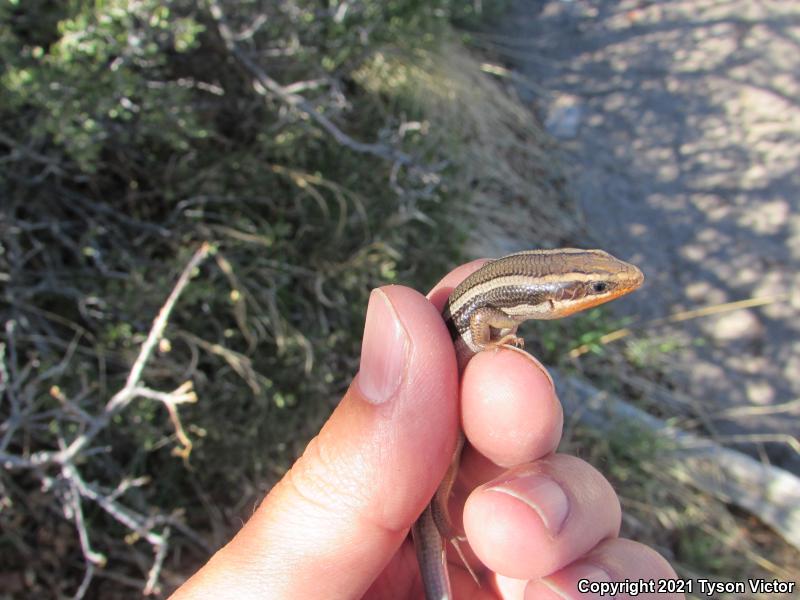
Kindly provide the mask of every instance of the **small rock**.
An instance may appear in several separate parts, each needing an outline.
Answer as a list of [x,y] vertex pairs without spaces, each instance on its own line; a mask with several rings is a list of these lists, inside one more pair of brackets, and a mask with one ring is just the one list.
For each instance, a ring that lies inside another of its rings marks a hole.
[[549,134],[558,139],[571,139],[575,138],[582,122],[585,111],[584,107],[579,98],[575,96],[566,95],[558,97],[550,106],[544,123],[544,127]]

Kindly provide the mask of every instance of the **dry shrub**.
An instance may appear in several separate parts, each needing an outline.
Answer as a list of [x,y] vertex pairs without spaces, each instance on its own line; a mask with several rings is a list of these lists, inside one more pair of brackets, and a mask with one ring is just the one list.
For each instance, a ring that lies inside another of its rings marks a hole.
[[541,129],[529,110],[521,104],[513,92],[484,71],[481,61],[457,43],[449,42],[433,50],[411,50],[383,49],[353,75],[366,89],[395,98],[420,120],[414,126],[427,133],[425,144],[432,148],[444,148],[444,153],[452,168],[452,176],[448,178],[449,191],[463,200],[458,207],[465,220],[470,224],[469,253],[473,255],[496,255],[521,248],[556,246],[575,239],[579,230],[577,210],[572,200],[565,194],[554,142]]

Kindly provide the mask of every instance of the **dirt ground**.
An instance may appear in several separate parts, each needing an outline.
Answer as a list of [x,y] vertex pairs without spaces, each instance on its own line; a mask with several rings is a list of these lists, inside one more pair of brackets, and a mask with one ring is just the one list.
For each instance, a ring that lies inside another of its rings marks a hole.
[[486,38],[529,84],[519,86],[520,95],[535,106],[548,130],[562,142],[572,190],[585,215],[588,245],[604,248],[641,266],[647,277],[645,289],[623,301],[622,311],[648,320],[685,310],[750,298],[766,298],[764,306],[696,319],[651,332],[662,335],[676,348],[660,357],[669,381],[692,398],[720,440],[800,474],[800,454],[790,446],[800,432],[800,269],[800,3],[783,1],[717,0],[635,1],[534,0],[516,3],[510,15]]

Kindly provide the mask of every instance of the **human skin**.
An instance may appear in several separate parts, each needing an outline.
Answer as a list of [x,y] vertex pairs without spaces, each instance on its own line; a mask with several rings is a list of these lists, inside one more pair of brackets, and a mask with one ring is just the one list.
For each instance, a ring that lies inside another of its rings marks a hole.
[[[470,559],[482,582],[479,588],[454,554],[450,567],[455,597],[476,599],[591,598],[575,589],[580,577],[596,581],[675,578],[674,570],[660,555],[642,544],[618,538],[621,513],[616,493],[601,474],[579,458],[554,453],[561,435],[563,413],[550,377],[539,362],[523,351],[507,348],[482,352],[469,362],[459,382],[454,351],[440,311],[453,287],[483,263],[476,261],[450,272],[427,297],[407,287],[389,286],[373,291],[368,307],[359,373],[326,424],[284,478],[275,486],[239,533],[173,594],[173,600],[241,598],[422,598],[422,589],[409,529],[433,494],[452,457],[460,425],[468,439],[452,502],[455,523],[462,517],[470,548]],[[664,593],[657,598],[683,598]],[[657,596],[640,594],[639,599]]]

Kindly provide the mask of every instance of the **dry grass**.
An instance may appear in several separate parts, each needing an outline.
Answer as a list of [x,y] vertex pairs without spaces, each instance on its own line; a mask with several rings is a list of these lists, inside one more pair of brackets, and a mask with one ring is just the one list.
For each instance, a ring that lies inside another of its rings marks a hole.
[[414,126],[428,132],[428,143],[433,147],[445,147],[452,176],[447,180],[453,194],[463,197],[463,218],[470,226],[467,250],[471,256],[491,256],[526,247],[556,246],[576,237],[580,226],[576,207],[564,192],[562,177],[554,143],[542,130],[513,92],[485,72],[480,61],[456,43],[445,43],[436,51],[412,51],[387,50],[378,54],[355,73],[356,80],[375,93],[388,94],[418,111],[420,120]]
[[[614,485],[623,506],[623,535],[652,546],[666,557],[682,577],[700,577],[715,581],[739,581],[750,577],[796,581],[800,556],[797,550],[756,517],[723,498],[707,492],[708,486],[697,481],[697,471],[680,458],[685,455],[668,437],[637,422],[619,420],[610,430],[607,426],[600,431],[590,425],[594,418],[611,418],[601,410],[583,423],[584,411],[565,415],[566,425],[561,451],[577,455],[595,465]],[[601,348],[597,343],[589,344],[597,351],[572,357],[568,347],[561,346],[560,358],[552,358],[565,370],[574,372],[682,430],[723,443],[725,439],[718,439],[701,402],[676,393],[665,386],[661,369],[669,365],[669,352],[680,351],[680,343],[649,331],[636,330],[633,336]],[[577,341],[588,335],[599,341],[604,331],[615,330],[620,324],[590,313],[581,317],[571,332],[560,322],[548,335],[561,341],[572,335]],[[720,471],[713,472],[713,463],[707,461],[709,482],[720,481],[720,495],[735,488],[736,482]],[[562,398],[575,406],[576,401],[564,395],[573,393],[568,387],[561,390]],[[789,402],[783,408],[789,416],[797,407]],[[651,346],[650,351],[643,355],[641,346]],[[763,595],[748,595],[753,598],[768,598]]]
[[[797,574],[798,553],[758,520],[692,487],[682,473],[681,465],[672,459],[673,455],[663,442],[656,442],[652,432],[624,423],[610,434],[601,435],[582,425],[573,425],[567,428],[561,451],[577,454],[597,467],[610,479],[619,495],[623,510],[622,535],[649,544],[669,559],[681,578],[704,578],[714,581],[735,581],[757,578],[793,581]],[[753,595],[748,597],[765,599],[774,596]]]

